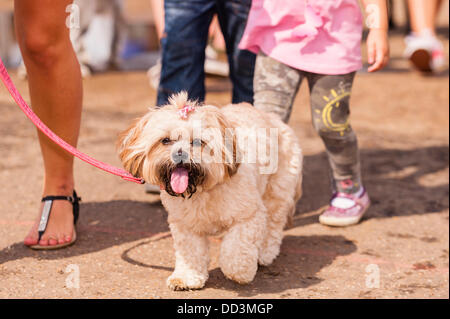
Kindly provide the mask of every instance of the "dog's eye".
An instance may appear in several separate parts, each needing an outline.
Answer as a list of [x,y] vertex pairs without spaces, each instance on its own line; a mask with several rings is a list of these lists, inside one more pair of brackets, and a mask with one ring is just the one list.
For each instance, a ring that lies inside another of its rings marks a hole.
[[192,145],[195,147],[199,147],[203,145],[205,143],[200,139],[195,139],[192,141]]
[[161,143],[165,145],[167,145],[171,143],[171,140],[169,138],[165,138],[161,140]]

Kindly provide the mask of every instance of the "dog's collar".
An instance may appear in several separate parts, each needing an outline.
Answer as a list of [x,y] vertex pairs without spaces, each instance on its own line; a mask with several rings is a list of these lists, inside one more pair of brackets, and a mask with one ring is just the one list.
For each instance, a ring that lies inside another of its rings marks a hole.
[[186,105],[178,111],[178,113],[182,119],[187,119],[190,112],[196,111],[195,110],[195,106],[190,105]]

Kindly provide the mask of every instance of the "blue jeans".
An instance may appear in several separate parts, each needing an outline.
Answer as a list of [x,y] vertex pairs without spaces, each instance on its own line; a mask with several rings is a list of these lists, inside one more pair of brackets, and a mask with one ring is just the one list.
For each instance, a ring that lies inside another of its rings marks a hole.
[[185,90],[189,93],[190,99],[198,99],[201,103],[205,97],[205,74],[204,70],[205,50],[208,39],[209,26],[215,13],[218,14],[219,22],[226,42],[228,59],[230,68],[230,77],[233,84],[232,103],[248,102],[253,103],[253,82],[255,59],[255,55],[248,51],[240,50],[238,46],[244,32],[248,15],[251,5],[251,0],[165,0],[165,32],[161,41],[162,49],[162,68],[157,100],[157,105],[164,105],[172,94]]

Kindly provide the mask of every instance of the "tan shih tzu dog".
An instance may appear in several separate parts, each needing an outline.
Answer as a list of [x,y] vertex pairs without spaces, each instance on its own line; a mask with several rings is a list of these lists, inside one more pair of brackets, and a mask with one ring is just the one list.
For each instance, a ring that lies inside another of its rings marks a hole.
[[270,265],[279,253],[285,226],[294,213],[296,201],[301,197],[302,169],[302,154],[295,133],[275,115],[262,112],[247,104],[229,105],[221,108],[209,105],[200,105],[188,100],[186,92],[171,97],[169,105],[153,108],[121,135],[119,142],[119,154],[124,166],[131,174],[144,178],[147,183],[161,185],[161,201],[168,212],[168,221],[173,238],[176,258],[175,270],[166,282],[172,290],[199,289],[203,287],[208,278],[209,253],[207,236],[222,235],[220,255],[220,267],[227,278],[242,284],[249,283],[254,279],[258,265]]

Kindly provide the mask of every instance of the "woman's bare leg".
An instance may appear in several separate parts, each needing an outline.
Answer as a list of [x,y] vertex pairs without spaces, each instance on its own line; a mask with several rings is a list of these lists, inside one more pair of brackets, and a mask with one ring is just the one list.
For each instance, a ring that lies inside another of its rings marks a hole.
[[215,16],[212,21],[210,27],[210,38],[212,38],[212,44],[213,48],[217,50],[224,51],[226,50],[226,45],[224,37],[220,27],[219,21],[217,16]]
[[[26,67],[28,72],[29,84],[32,105],[34,110],[38,115],[53,131],[70,144],[76,146],[78,137],[81,117],[82,88],[80,68],[69,38],[69,30],[66,26],[66,7],[73,2],[69,0],[15,0],[15,11],[16,31]],[[74,187],[73,164],[73,157],[57,146],[41,133],[38,134],[44,162],[45,176],[43,188],[43,196],[52,195],[72,195]],[[73,224],[72,205],[65,201],[55,201],[52,210],[47,228],[39,244],[43,246],[62,244],[72,240],[74,226]],[[38,244],[37,222],[32,228],[25,240],[25,245],[33,245]],[[40,218],[41,209],[37,217]]]
[[436,17],[442,2],[441,0],[408,0],[408,4],[410,12],[411,24],[412,29],[414,33],[421,34],[424,30],[428,30],[435,34],[435,27]]
[[158,37],[160,41],[163,36],[164,28],[164,0],[151,0],[151,7],[154,21]]

